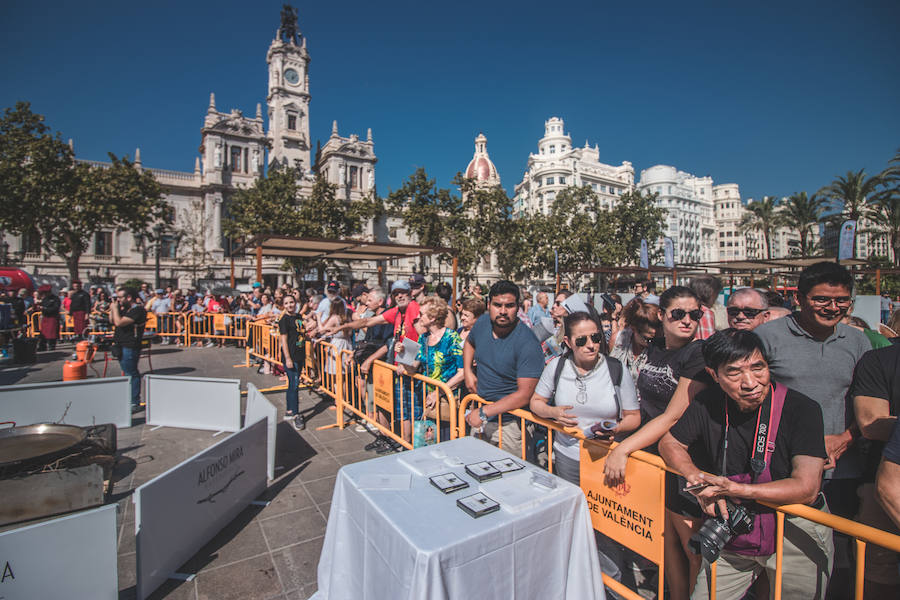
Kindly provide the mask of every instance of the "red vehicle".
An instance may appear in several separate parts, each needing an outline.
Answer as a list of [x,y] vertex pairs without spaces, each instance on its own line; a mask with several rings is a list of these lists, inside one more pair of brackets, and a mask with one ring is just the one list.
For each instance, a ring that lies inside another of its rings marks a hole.
[[0,290],[9,290],[16,292],[20,289],[24,288],[30,294],[35,291],[36,286],[32,276],[22,269],[10,268],[0,268]]

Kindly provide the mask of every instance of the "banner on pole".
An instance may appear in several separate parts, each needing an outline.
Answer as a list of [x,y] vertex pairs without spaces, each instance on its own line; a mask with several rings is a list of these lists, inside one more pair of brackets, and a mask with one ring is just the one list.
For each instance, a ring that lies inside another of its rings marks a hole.
[[853,258],[857,221],[853,220],[843,222],[840,233],[838,259],[841,260]]
[[559,267],[558,250],[554,250],[554,273],[558,275]]
[[674,244],[673,240],[669,237],[664,237],[664,264],[666,268],[674,268]]
[[640,246],[640,267],[645,269],[649,268],[648,244],[646,239],[641,239]]

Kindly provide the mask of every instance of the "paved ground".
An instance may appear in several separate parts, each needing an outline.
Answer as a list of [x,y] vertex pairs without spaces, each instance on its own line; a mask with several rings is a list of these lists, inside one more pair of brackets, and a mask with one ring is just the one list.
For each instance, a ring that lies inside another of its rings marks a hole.
[[[301,408],[308,419],[308,429],[299,433],[283,421],[277,428],[276,480],[271,483],[263,499],[271,500],[267,507],[250,506],[180,569],[197,576],[190,582],[169,580],[151,598],[220,600],[235,599],[306,599],[316,591],[316,574],[336,473],[341,466],[376,456],[362,448],[374,438],[370,433],[356,433],[353,426],[315,431],[315,427],[335,422],[335,413],[319,395],[301,391]],[[135,552],[134,513],[131,493],[134,488],[223,438],[206,431],[165,428],[154,430],[143,425],[140,417],[136,426],[118,431],[118,443],[122,458],[117,471],[113,500],[119,502],[119,599],[135,598]],[[152,360],[155,374],[240,378],[242,389],[249,380],[262,389],[279,384],[277,377],[257,374],[255,368],[233,368],[243,361],[243,351],[236,348],[192,348],[184,350],[171,346],[155,347]],[[70,345],[63,345],[55,352],[39,353],[37,364],[25,367],[0,366],[0,385],[61,380],[62,362],[73,353]],[[284,392],[272,392],[266,395],[279,409],[279,417],[284,411]],[[119,375],[118,365],[111,360],[109,374]],[[141,359],[141,371],[149,370],[146,361]],[[96,365],[102,373],[102,359]]]

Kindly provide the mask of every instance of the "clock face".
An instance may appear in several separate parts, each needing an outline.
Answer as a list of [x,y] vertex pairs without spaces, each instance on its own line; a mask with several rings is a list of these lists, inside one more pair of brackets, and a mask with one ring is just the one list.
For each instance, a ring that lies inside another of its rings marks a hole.
[[284,77],[287,82],[292,85],[296,85],[299,81],[299,76],[296,70],[290,68],[285,70]]

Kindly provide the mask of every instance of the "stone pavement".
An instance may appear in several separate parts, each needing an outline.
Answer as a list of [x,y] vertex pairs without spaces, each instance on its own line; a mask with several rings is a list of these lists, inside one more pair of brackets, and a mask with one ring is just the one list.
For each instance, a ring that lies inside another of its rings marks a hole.
[[[150,598],[214,600],[243,599],[308,599],[316,590],[316,573],[336,474],[340,466],[376,457],[362,448],[373,439],[372,433],[355,433],[353,423],[343,430],[335,428],[316,431],[315,427],[336,422],[331,400],[308,391],[301,391],[300,406],[307,419],[307,429],[298,433],[287,422],[278,422],[275,478],[262,499],[271,501],[267,506],[249,506],[179,570],[196,575],[192,581],[167,580]],[[134,427],[117,431],[121,458],[114,477],[113,501],[119,502],[119,599],[136,598],[133,489],[222,439],[209,431],[148,427],[143,424],[143,413],[137,413]],[[280,384],[276,376],[256,374],[256,368],[233,368],[243,361],[243,351],[233,347],[180,349],[173,346],[157,346],[153,352],[154,374],[233,378],[240,378],[242,390],[249,380],[261,389]],[[72,354],[71,345],[62,345],[56,352],[39,352],[37,365],[0,367],[0,385],[61,380],[62,362]],[[283,415],[284,391],[265,394]],[[118,364],[111,360],[108,375],[119,375]],[[139,367],[144,373],[149,368],[143,358]],[[102,374],[102,356],[95,363]]]

